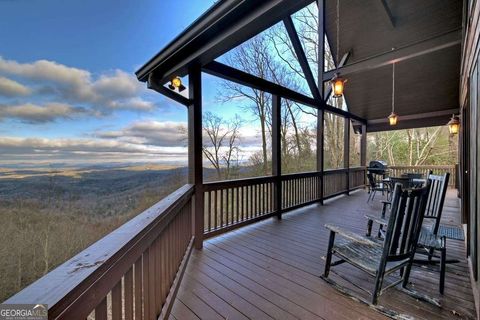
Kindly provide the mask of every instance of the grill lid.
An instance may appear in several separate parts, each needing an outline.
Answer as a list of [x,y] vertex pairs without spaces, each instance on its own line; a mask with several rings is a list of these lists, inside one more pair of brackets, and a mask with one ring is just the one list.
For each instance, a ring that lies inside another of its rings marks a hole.
[[370,161],[368,169],[371,170],[371,169],[384,170],[388,168],[388,165],[386,161],[380,160],[372,160],[374,161]]

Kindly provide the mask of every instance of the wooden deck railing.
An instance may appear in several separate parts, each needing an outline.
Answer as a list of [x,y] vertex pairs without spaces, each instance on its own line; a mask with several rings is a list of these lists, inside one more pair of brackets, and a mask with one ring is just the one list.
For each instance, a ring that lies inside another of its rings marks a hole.
[[[278,214],[275,205],[275,186],[277,182],[276,177],[263,177],[205,183],[204,188],[205,195],[204,220],[204,228],[205,236],[208,237],[223,233],[243,225]],[[320,172],[311,172],[282,175],[279,179],[281,194],[280,210],[283,212],[346,193],[365,185],[365,166],[356,168],[328,170],[324,172],[323,183],[323,196],[321,190],[322,176]]]
[[204,225],[205,233],[211,235],[215,232],[221,229],[226,231],[239,224],[248,221],[255,221],[262,217],[267,216],[274,212],[273,206],[274,177],[260,177],[258,178],[253,178],[215,182],[205,183],[204,188],[205,198],[204,219]]
[[320,200],[321,198],[319,187],[321,182],[321,174],[318,172],[310,172],[308,173],[301,173],[284,175],[281,177],[282,187],[282,210],[288,210]]
[[167,315],[169,303],[164,303],[172,298],[178,283],[187,260],[192,246],[192,197],[195,189],[190,185],[186,185],[167,197],[92,245],[9,299],[4,303],[44,303],[48,305],[49,319],[85,319],[90,316],[94,316],[96,320],[105,319],[156,319],[163,312]]
[[389,171],[390,169],[389,176],[400,176],[405,173],[420,173],[427,177],[429,171],[433,171],[433,174],[438,175],[442,175],[448,172],[450,173],[449,184],[450,187],[456,187],[456,178],[455,165],[432,165],[428,166],[389,166]]
[[[4,303],[46,303],[49,308],[49,319],[152,319],[167,317],[193,245],[193,209],[194,185],[185,185],[152,207],[140,214],[15,295]],[[229,181],[205,183],[203,189],[205,198],[204,235],[208,237],[290,210],[344,193],[365,185],[365,167],[324,171],[323,178],[320,172],[297,173],[274,177],[263,177]]]

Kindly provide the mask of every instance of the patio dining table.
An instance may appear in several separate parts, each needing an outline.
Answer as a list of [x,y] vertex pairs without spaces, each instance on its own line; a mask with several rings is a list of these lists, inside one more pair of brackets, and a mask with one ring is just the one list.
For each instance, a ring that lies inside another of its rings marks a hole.
[[[412,178],[414,179],[410,179],[412,185],[416,188],[421,187],[426,183],[426,179],[420,178]],[[391,177],[387,177],[383,179],[382,178],[382,182],[390,185],[391,181]],[[395,178],[397,177],[392,177]],[[393,185],[392,188],[393,190]]]

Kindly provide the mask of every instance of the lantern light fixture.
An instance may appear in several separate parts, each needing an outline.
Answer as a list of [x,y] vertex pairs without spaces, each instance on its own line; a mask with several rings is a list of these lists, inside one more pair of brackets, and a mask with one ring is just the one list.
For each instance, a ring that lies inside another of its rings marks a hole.
[[[348,80],[342,77],[341,77],[339,73],[337,72],[331,80],[332,91],[334,99],[335,98],[339,98],[343,96],[344,89],[346,81]],[[341,1],[337,0],[337,28],[336,55],[337,67],[338,69],[339,59],[340,36],[340,2]]]
[[392,126],[396,125],[398,121],[398,116],[395,112],[391,111],[393,112],[388,116],[389,124]]
[[345,84],[347,81],[348,80],[342,77],[341,77],[339,73],[335,73],[335,76],[331,79],[331,83],[332,87],[333,97],[338,98],[343,96],[343,92],[344,90]]
[[182,83],[182,81],[180,77],[176,76],[172,78],[169,85],[168,86],[171,90],[175,90],[178,89],[179,91],[180,92],[186,89],[186,88]]
[[460,123],[458,116],[457,116],[453,114],[451,119],[450,120],[447,124],[449,129],[450,134],[454,135],[459,133]]

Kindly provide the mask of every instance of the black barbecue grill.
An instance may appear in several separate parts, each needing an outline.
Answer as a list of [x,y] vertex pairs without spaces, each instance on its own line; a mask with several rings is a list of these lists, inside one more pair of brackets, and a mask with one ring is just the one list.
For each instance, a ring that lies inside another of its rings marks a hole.
[[367,169],[369,173],[371,173],[375,175],[379,175],[383,177],[387,176],[388,174],[388,165],[386,161],[380,160],[374,160],[369,162],[369,165]]

